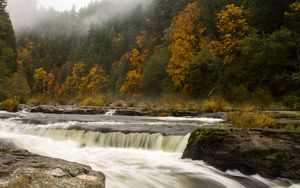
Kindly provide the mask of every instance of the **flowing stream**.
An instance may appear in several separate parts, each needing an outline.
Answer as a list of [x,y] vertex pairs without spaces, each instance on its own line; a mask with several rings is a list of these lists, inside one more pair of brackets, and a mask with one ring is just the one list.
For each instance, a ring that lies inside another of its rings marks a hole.
[[114,116],[112,110],[104,115],[59,115],[36,113],[36,114],[24,112],[14,113],[0,112],[0,138],[8,139],[19,147],[41,155],[63,159],[84,164],[91,166],[95,170],[102,171],[106,176],[106,187],[111,188],[227,188],[255,188],[280,187],[300,188],[300,184],[294,184],[287,180],[268,180],[257,175],[251,176],[247,176],[235,171],[221,172],[205,164],[201,161],[182,160],[181,156],[188,141],[190,132],[204,125],[208,125],[224,121],[220,119],[203,117],[195,118],[155,117],[138,117]]

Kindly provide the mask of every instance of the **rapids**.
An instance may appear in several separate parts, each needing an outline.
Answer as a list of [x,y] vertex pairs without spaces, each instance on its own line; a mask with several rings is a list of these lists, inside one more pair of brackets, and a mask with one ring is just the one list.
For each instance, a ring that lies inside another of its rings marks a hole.
[[138,117],[114,116],[112,112],[105,115],[64,115],[42,114],[33,114],[25,112],[14,113],[0,112],[0,138],[8,139],[19,147],[41,155],[63,159],[84,164],[91,166],[95,170],[101,171],[107,176],[106,187],[111,188],[225,188],[257,188],[272,187],[279,188],[284,187],[299,188],[300,185],[294,184],[288,180],[268,180],[257,175],[251,176],[247,176],[235,171],[221,172],[205,164],[201,161],[182,160],[181,155],[188,141],[190,132],[204,125],[208,125],[224,121],[221,119],[216,119],[203,117],[199,118],[151,117]]

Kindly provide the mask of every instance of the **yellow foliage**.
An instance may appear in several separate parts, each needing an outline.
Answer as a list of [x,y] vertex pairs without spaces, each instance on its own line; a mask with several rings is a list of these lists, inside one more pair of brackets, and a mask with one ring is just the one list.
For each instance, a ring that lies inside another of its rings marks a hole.
[[227,111],[230,107],[229,103],[224,99],[221,97],[214,96],[216,97],[211,97],[211,98],[206,100],[201,103],[201,109],[199,110],[206,112],[212,112]]
[[228,113],[228,120],[232,122],[235,128],[276,128],[276,120],[269,115],[259,111],[253,106],[247,106],[243,108],[242,108],[240,112],[232,112]]
[[230,63],[234,61],[238,56],[245,42],[245,38],[248,32],[249,28],[247,18],[249,13],[247,9],[242,6],[237,6],[233,4],[225,6],[225,9],[220,11],[217,15],[217,19],[216,26],[220,35],[220,40],[212,41],[213,51],[214,53],[222,57],[225,63]]
[[52,73],[48,73],[42,68],[38,68],[34,70],[34,76],[35,89],[42,93],[44,92],[48,92],[46,93],[53,95],[54,93],[55,75]]
[[0,103],[1,110],[2,109],[10,112],[14,112],[18,111],[19,101],[15,99],[8,99]]
[[81,89],[82,84],[83,70],[84,72],[85,64],[82,62],[74,64],[72,71],[69,73],[66,79],[62,85],[61,85],[59,93],[61,96],[61,94],[66,95],[77,95],[82,88]]
[[30,41],[27,41],[26,44],[26,46],[18,51],[18,59],[23,62],[29,63],[33,62],[32,61],[33,56],[32,51],[34,47],[34,43]]
[[92,93],[94,94],[100,92],[101,86],[103,87],[103,85],[107,84],[108,80],[108,76],[101,66],[99,65],[95,65],[95,66],[91,68],[89,74],[86,76],[82,78],[82,82],[80,87],[81,89],[81,93]]
[[201,35],[205,29],[199,26],[198,18],[200,14],[200,10],[196,3],[189,3],[184,11],[174,18],[172,25],[172,37],[171,35],[172,42],[171,47],[172,55],[170,61],[168,65],[167,71],[173,82],[176,87],[183,87],[187,76],[189,67],[192,60],[196,55],[197,48],[199,40],[198,41],[199,34]]
[[137,69],[136,70],[130,71],[128,72],[126,77],[126,81],[123,85],[120,90],[120,94],[123,95],[127,94],[127,93],[131,95],[137,94],[139,91],[139,84],[141,80],[141,70]]
[[88,97],[83,100],[83,102],[82,100],[80,104],[83,106],[103,106],[105,105],[105,101],[104,97],[100,96],[91,96],[93,97]]
[[[140,84],[143,66],[145,59],[148,53],[147,49],[144,50],[140,49],[141,50],[134,48],[131,52],[130,58],[131,66],[132,70],[127,73],[126,77],[125,82],[121,87],[119,91],[120,95],[125,95],[127,94],[131,96],[134,95],[138,94],[140,89],[139,84]],[[144,44],[144,36],[142,35],[138,35],[136,39],[136,42],[139,47],[142,48]]]

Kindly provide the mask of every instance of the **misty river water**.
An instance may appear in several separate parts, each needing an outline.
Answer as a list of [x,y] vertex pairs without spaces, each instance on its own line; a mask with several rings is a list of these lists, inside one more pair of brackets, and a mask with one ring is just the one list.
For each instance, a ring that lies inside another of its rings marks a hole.
[[223,121],[222,119],[218,119],[203,117],[196,118],[156,117],[138,117],[114,116],[112,111],[104,115],[60,115],[22,112],[16,113],[0,112],[0,137],[9,140],[19,147],[28,150],[33,153],[80,163],[91,166],[95,170],[102,171],[106,176],[106,187],[111,188],[227,188],[259,188],[270,187],[279,188],[283,187],[300,188],[299,184],[294,184],[288,180],[268,180],[257,175],[249,176],[244,175],[236,171],[229,171],[225,173],[217,170],[201,161],[183,160],[181,156],[187,143],[191,131],[204,125],[208,125]]

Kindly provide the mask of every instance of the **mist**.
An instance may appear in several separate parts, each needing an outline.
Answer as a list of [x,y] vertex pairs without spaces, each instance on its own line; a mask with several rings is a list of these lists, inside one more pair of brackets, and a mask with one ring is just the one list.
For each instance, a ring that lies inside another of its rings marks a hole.
[[[57,32],[67,32],[61,30],[70,30],[70,32],[78,31],[82,32],[86,32],[91,24],[96,24],[100,25],[112,19],[120,19],[125,17],[133,11],[137,9],[145,9],[151,4],[152,0],[111,0],[91,1],[86,7],[82,7],[78,8],[74,7],[70,10],[65,10],[63,11],[57,10],[51,7],[47,8],[40,6],[37,0],[8,0],[8,4],[7,9],[9,13],[15,30],[17,34],[24,32],[29,32],[33,31],[38,27],[42,27],[43,24],[51,24],[57,28]],[[76,29],[74,25],[74,24],[76,24]]]

